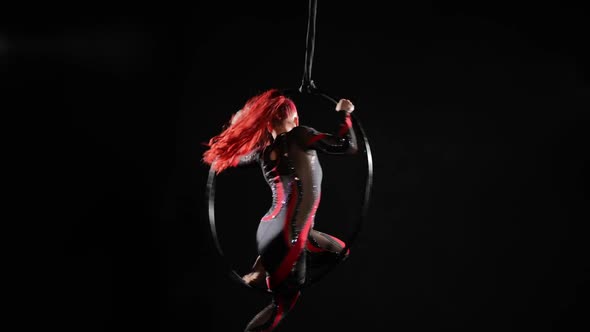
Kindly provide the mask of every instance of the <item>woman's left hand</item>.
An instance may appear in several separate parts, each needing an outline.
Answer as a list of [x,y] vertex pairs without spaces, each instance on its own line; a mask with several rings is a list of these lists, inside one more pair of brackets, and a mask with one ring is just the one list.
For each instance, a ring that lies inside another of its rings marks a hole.
[[350,113],[354,111],[354,105],[350,100],[346,99],[340,99],[336,106],[336,111],[345,111],[349,113]]

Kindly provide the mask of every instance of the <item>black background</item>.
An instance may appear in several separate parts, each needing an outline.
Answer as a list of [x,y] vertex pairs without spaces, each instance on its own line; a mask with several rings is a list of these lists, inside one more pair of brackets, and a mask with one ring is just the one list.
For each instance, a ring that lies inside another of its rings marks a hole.
[[[589,262],[587,232],[588,212],[586,122],[589,96],[586,9],[569,1],[557,4],[498,2],[472,4],[415,1],[410,4],[321,2],[319,6],[313,77],[320,87],[353,101],[371,143],[375,172],[370,211],[350,260],[306,292],[279,330],[402,331],[567,331],[588,329]],[[240,331],[269,299],[229,280],[214,246],[207,221],[205,191],[208,168],[200,163],[203,145],[252,94],[271,87],[299,87],[303,68],[307,14],[307,1],[258,1],[237,3],[122,6],[96,5],[21,7],[3,11],[0,53],[8,144],[15,153],[5,161],[19,172],[6,174],[17,183],[12,196],[19,198],[17,226],[24,226],[8,256],[27,251],[15,276],[26,285],[15,288],[21,297],[12,307],[27,316],[26,321],[70,331]],[[259,171],[230,171],[218,182],[218,221],[224,243],[237,268],[247,267],[254,258],[254,229],[269,200]],[[361,165],[325,158],[324,201],[318,212],[318,224],[346,237],[355,208],[365,172]],[[301,122],[324,129],[330,109],[315,113],[301,109]]]

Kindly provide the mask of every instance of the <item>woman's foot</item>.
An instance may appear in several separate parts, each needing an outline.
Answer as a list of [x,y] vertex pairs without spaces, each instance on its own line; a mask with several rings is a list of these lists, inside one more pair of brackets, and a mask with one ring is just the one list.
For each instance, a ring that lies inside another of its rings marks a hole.
[[265,281],[266,275],[264,272],[258,271],[253,271],[243,276],[242,279],[247,285],[254,286],[261,286],[265,285]]
[[253,265],[251,272],[243,276],[242,279],[247,285],[266,288],[267,287],[266,282],[266,271],[263,266],[261,261],[261,257],[259,255]]

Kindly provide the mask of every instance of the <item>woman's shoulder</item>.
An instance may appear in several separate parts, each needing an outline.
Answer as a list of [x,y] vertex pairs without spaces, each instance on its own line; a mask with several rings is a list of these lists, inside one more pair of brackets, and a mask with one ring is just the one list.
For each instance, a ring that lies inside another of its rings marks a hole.
[[289,135],[296,136],[301,135],[305,135],[309,133],[312,133],[317,132],[313,127],[302,125],[300,125],[295,127],[289,131]]
[[288,136],[285,138],[289,141],[297,144],[303,147],[307,147],[307,143],[310,139],[310,138],[315,136],[319,133],[313,127],[301,125],[296,127],[295,127],[288,132]]

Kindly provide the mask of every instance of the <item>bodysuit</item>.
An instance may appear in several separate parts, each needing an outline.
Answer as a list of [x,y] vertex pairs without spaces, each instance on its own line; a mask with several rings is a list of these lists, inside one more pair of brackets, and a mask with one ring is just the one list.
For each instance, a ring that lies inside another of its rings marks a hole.
[[323,133],[306,126],[298,126],[279,135],[263,150],[244,159],[241,164],[257,161],[272,192],[272,205],[260,221],[256,235],[258,252],[262,263],[267,272],[267,285],[274,295],[273,303],[253,319],[249,324],[248,331],[271,331],[293,306],[299,296],[301,287],[305,282],[310,263],[319,264],[336,259],[344,247],[345,243],[335,237],[313,229],[316,211],[320,202],[322,179],[322,169],[317,153],[336,154],[351,154],[357,151],[357,143],[349,112],[339,111],[340,125],[337,133]]

